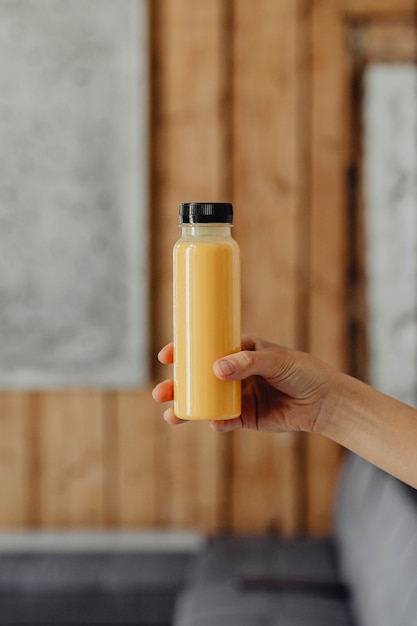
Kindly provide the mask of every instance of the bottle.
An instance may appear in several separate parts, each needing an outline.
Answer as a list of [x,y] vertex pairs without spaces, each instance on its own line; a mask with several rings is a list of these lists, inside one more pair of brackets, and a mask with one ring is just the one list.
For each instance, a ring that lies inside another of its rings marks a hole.
[[188,420],[222,420],[239,416],[241,412],[241,381],[220,381],[213,372],[213,364],[220,357],[239,351],[241,346],[240,311],[240,255],[238,243],[232,238],[233,208],[230,203],[182,203],[180,207],[179,218],[183,236],[175,243],[173,256],[174,278],[174,412],[178,417]]

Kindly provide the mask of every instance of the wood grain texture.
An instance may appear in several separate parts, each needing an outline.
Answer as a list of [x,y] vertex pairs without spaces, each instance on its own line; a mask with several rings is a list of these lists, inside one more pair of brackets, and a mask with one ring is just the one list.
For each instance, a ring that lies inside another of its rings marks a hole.
[[116,461],[115,465],[117,473],[115,478],[117,486],[114,490],[114,518],[117,518],[117,511],[119,507],[119,516],[118,523],[124,527],[151,527],[155,525],[157,517],[156,509],[159,467],[156,455],[159,445],[156,435],[156,426],[160,416],[156,414],[156,407],[148,390],[144,390],[119,393],[115,405],[117,420],[117,432],[118,436]]
[[296,341],[296,325],[294,317],[297,289],[295,279],[296,271],[298,188],[299,174],[297,121],[298,111],[297,34],[298,2],[286,0],[278,3],[271,0],[262,0],[256,3],[245,1],[235,3],[233,122],[233,182],[236,211],[237,232],[242,245],[243,303],[243,329],[292,346]]
[[356,44],[356,54],[359,54],[362,63],[380,62],[387,62],[406,63],[415,62],[417,58],[417,26],[414,15],[408,18],[394,21],[378,21],[360,25],[357,29],[357,35],[354,41]]
[[40,491],[39,514],[39,524],[44,527],[87,526],[101,527],[104,522],[104,408],[103,395],[98,392],[53,392],[42,394],[39,401],[39,487]]
[[[160,235],[154,239],[155,277],[158,281],[155,323],[161,345],[172,338],[172,247],[180,233],[178,227],[178,204],[184,201],[222,201],[230,199],[226,186],[227,172],[225,141],[227,134],[227,54],[225,32],[228,16],[226,4],[220,0],[197,4],[191,0],[165,0],[153,4],[157,25],[154,42],[155,65],[154,92],[156,108],[154,159],[157,164],[156,179],[157,183],[155,211],[158,221]],[[194,424],[170,429],[164,424],[158,424],[156,431],[157,454],[162,464],[159,476],[158,501],[161,507],[158,522],[176,527],[185,527],[200,524],[206,529],[215,529],[221,515],[219,497],[222,480],[217,469],[222,467],[221,458],[222,440],[211,432],[207,424]],[[169,369],[164,367],[163,377],[167,376]],[[205,465],[200,468],[199,463],[203,457]]]
[[400,15],[416,13],[417,9],[415,0],[342,0],[343,11],[351,18],[366,18],[385,17],[385,18],[394,17]]
[[[300,2],[292,0],[262,0],[256,3],[237,0],[234,4],[233,110],[233,194],[237,215],[237,235],[242,247],[242,310],[244,331],[259,335],[271,340],[294,346],[297,340],[297,231],[300,168],[298,148],[298,123],[300,87],[298,70]],[[287,468],[293,466],[295,452],[294,439],[285,437],[278,440],[269,435],[240,431],[234,435],[233,468],[233,528],[237,531],[259,531],[266,528],[280,530],[294,528],[296,514],[292,495],[296,482],[295,475],[287,472]]]
[[[347,363],[347,299],[346,295],[348,239],[347,222],[347,193],[348,151],[347,140],[348,124],[347,59],[346,32],[340,3],[333,0],[313,0],[311,7],[311,158],[310,272],[309,350],[335,367],[346,371]],[[320,533],[328,530],[340,455],[339,447],[331,441],[318,437],[310,437],[307,444],[308,526],[310,532]]]
[[32,502],[31,461],[31,451],[30,410],[31,398],[30,394],[7,392],[1,392],[0,398],[0,528],[23,528],[30,522],[30,506]]
[[340,9],[334,0],[313,2],[312,20],[311,133],[311,178],[310,265],[311,269],[310,284],[310,350],[334,366],[344,369],[346,362],[346,315],[347,223],[346,217],[347,189],[347,145],[348,129],[346,124],[348,108],[347,75],[347,55],[344,26]]

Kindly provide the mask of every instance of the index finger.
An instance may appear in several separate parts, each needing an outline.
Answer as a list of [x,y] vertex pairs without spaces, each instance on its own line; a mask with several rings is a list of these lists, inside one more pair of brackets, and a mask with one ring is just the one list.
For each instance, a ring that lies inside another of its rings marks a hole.
[[[274,345],[262,339],[249,335],[243,335],[241,349],[244,350],[255,350],[264,348],[268,346]],[[161,363],[166,364],[172,364],[174,361],[174,344],[175,343],[171,342],[162,348],[158,354],[158,358]]]
[[163,347],[158,354],[158,358],[161,363],[165,364],[169,364],[173,363],[174,359],[174,346],[173,342],[170,342],[170,343]]

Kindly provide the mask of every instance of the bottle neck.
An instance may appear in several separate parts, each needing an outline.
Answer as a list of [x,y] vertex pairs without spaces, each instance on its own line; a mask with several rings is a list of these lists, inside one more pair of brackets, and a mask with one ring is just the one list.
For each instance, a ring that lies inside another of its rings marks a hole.
[[219,238],[223,238],[230,237],[232,225],[231,224],[215,223],[201,223],[199,224],[182,224],[181,227],[183,237],[196,237]]

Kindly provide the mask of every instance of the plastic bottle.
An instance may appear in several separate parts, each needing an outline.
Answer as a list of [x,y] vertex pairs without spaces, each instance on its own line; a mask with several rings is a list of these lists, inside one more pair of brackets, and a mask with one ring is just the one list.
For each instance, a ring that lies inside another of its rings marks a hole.
[[241,381],[221,381],[213,373],[213,364],[218,358],[240,350],[241,335],[240,320],[240,255],[238,243],[232,238],[233,208],[230,203],[182,203],[179,214],[182,235],[175,245],[173,258],[174,274],[174,411],[178,417],[188,420],[209,420],[228,419],[241,415]]

